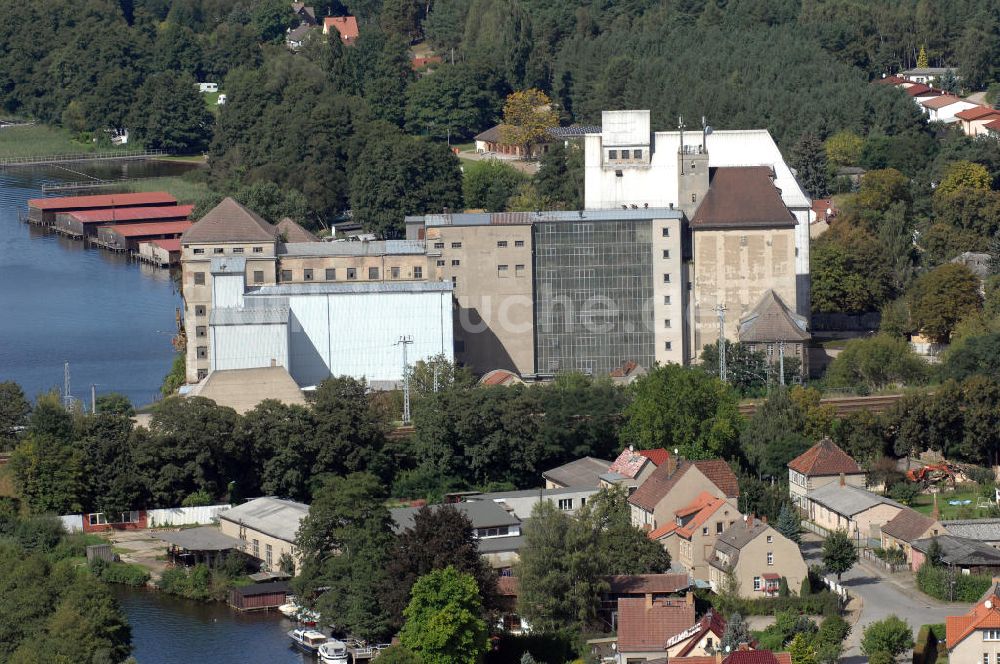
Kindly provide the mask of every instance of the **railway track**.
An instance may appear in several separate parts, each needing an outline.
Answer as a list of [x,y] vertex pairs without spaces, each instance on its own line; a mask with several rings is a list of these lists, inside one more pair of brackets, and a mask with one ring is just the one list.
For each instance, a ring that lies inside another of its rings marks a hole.
[[[820,404],[833,406],[837,416],[860,411],[869,411],[879,413],[884,412],[905,395],[898,394],[896,395],[860,396],[844,397],[834,397],[821,399]],[[751,416],[756,410],[758,403],[744,403],[739,406],[739,412],[745,416]]]

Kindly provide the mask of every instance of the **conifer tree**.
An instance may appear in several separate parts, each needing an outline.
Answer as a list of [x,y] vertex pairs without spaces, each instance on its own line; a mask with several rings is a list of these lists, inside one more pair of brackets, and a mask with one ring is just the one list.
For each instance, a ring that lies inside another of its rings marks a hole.
[[926,68],[929,66],[928,59],[925,48],[922,44],[917,60],[917,68]]
[[798,544],[801,540],[799,519],[792,508],[786,503],[782,507],[779,517],[775,525],[777,531],[787,538]]

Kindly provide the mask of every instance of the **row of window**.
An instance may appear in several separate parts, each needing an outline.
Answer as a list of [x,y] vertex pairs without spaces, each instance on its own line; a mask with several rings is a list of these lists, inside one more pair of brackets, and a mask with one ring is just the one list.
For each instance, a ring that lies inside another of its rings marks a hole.
[[641,149],[610,149],[608,152],[608,158],[612,160],[619,159],[627,160],[628,159],[642,159],[644,151]]
[[[497,241],[497,248],[504,248],[508,247],[508,241],[504,240]],[[514,240],[514,247],[523,247],[525,243],[524,244],[524,240]]]
[[[337,280],[337,268],[325,268],[323,273],[326,281],[333,281]],[[302,271],[302,277],[303,281],[315,281],[315,270],[311,268],[304,268]],[[397,266],[389,267],[389,278],[393,280],[400,279],[402,274],[401,268]],[[377,267],[369,267],[367,272],[368,280],[378,280],[380,277],[380,269]],[[280,275],[282,282],[292,281],[294,277],[292,270],[281,270]],[[346,268],[346,280],[357,280],[358,274],[357,268],[349,268]],[[418,279],[422,278],[422,266],[413,266],[413,278]],[[263,280],[263,273],[260,272],[262,282]],[[257,272],[255,272],[255,283],[257,283],[256,278]]]
[[[452,259],[451,262],[451,266],[456,267],[460,266],[461,263],[459,259]],[[436,264],[438,267],[442,267],[446,265],[446,261],[442,259],[437,259]]]
[[[509,277],[510,273],[508,264],[500,264],[497,268],[499,278],[504,278]],[[524,276],[525,270],[525,265],[521,264],[514,265],[514,273],[515,277],[520,277]]]
[[[236,254],[244,254],[244,247],[235,247],[231,249],[231,253]],[[217,247],[213,249],[213,254],[225,254],[225,248]],[[263,253],[264,247],[260,246],[256,246],[252,248],[253,253]],[[193,253],[197,255],[204,254],[206,249],[202,248],[194,248]]]

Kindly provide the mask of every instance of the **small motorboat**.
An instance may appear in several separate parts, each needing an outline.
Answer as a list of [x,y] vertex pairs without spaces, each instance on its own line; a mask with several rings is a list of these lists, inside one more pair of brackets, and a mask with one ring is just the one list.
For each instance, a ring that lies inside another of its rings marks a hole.
[[289,598],[288,602],[278,607],[278,611],[284,615],[287,618],[294,620],[302,609],[294,600],[294,598]]
[[311,654],[317,654],[320,647],[329,640],[327,636],[320,632],[314,629],[293,629],[287,633],[295,646],[304,651]]
[[348,648],[344,642],[334,639],[330,639],[319,647],[318,652],[320,661],[324,664],[348,664],[349,660]]

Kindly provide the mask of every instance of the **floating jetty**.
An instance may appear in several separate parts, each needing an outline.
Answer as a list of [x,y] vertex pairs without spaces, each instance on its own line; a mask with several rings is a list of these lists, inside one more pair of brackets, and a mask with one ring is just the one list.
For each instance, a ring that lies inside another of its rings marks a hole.
[[130,160],[152,159],[169,156],[169,152],[162,150],[118,150],[89,153],[79,153],[39,156],[12,157],[0,159],[0,168],[38,166],[91,161]]

